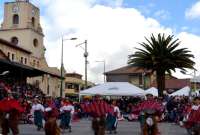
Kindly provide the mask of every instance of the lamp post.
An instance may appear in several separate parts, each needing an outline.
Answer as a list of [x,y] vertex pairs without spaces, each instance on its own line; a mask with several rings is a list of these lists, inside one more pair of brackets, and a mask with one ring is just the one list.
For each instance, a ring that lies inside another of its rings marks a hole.
[[104,74],[103,72],[104,78],[104,84],[106,80],[105,73],[105,64],[106,64],[105,60],[100,60],[102,61],[95,61],[98,62],[102,62],[104,65]]
[[61,54],[61,82],[60,93],[60,97],[62,97],[63,89],[63,70],[64,66],[63,61],[63,47],[64,41],[69,40],[76,40],[77,38],[64,39],[62,35],[62,41]]
[[[85,40],[85,41],[76,45],[76,47],[81,47],[84,51],[85,65],[85,90],[87,87],[87,66],[88,62],[87,58],[89,54],[87,50],[87,40]],[[83,44],[84,44],[84,47],[80,46]]]

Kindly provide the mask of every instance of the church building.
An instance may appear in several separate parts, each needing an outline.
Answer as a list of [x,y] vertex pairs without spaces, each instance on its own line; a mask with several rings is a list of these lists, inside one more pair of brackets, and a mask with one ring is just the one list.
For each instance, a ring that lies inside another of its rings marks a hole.
[[[30,83],[36,85],[42,89],[44,93],[52,96],[56,97],[60,96],[60,85],[61,75],[60,70],[54,67],[49,67],[46,61],[45,56],[45,48],[43,40],[44,38],[44,34],[42,28],[40,24],[40,9],[31,3],[27,0],[17,0],[13,2],[6,2],[4,5],[4,12],[3,21],[1,25],[0,31],[0,65],[4,65],[1,62],[6,62],[13,66],[15,64],[23,68],[21,74],[13,73],[17,77],[21,76],[21,80],[25,79],[26,83]],[[26,70],[23,71],[24,68],[29,69],[30,67],[30,73],[32,73],[31,70],[41,72],[39,73],[44,73],[39,76],[35,75],[31,75],[25,72]],[[1,73],[3,70],[0,69]]]

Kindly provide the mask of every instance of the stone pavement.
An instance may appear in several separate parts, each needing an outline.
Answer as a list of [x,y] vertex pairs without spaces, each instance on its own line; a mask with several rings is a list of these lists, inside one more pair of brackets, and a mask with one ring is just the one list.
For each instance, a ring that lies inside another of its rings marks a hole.
[[[90,121],[82,120],[83,121],[73,123],[72,129],[72,133],[69,133],[67,130],[64,134],[63,132],[62,135],[93,135],[90,126],[91,128],[91,124]],[[139,135],[140,133],[139,123],[137,122],[132,122],[122,121],[124,122],[119,122],[118,133],[116,134],[121,135]],[[168,123],[162,123],[158,125],[161,132],[161,135],[187,135],[185,129],[178,126],[174,124]],[[44,135],[44,131],[36,131],[36,128],[32,125],[20,125],[20,135]]]

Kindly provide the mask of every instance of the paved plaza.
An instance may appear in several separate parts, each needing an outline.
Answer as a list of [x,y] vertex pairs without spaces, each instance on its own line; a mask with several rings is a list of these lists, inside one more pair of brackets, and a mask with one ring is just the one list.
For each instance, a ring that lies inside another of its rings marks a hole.
[[[119,122],[118,135],[139,135],[140,131],[139,124],[138,122],[132,122],[122,121],[124,122]],[[73,125],[72,133],[66,132],[61,134],[66,135],[68,134],[73,135],[93,135],[90,126],[90,121],[83,120],[79,122],[74,122]],[[161,123],[160,126],[161,135],[187,135],[185,129],[173,124],[169,123]],[[20,135],[44,135],[44,131],[36,131],[36,128],[32,125],[20,125]]]

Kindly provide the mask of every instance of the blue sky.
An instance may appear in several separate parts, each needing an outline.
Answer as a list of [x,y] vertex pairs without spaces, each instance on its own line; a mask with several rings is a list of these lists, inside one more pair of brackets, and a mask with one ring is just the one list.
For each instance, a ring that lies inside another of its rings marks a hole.
[[[41,14],[41,25],[45,35],[44,44],[47,49],[45,54],[48,64],[53,67],[60,67],[61,41],[61,35],[63,35],[67,38],[78,37],[79,41],[66,41],[64,48],[64,63],[65,67],[68,72],[76,72],[84,74],[84,64],[83,51],[79,48],[74,47],[76,44],[82,42],[86,39],[88,40],[89,61],[88,70],[88,79],[94,82],[102,82],[103,80],[102,71],[103,73],[103,67],[102,63],[97,63],[94,61],[105,60],[106,62],[106,71],[115,69],[126,65],[127,63],[128,55],[134,52],[134,47],[140,47],[138,43],[144,41],[144,36],[148,36],[152,33],[160,33],[173,34],[181,40],[181,47],[186,47],[195,55],[196,69],[200,69],[200,54],[197,45],[200,45],[200,0],[32,0],[30,1],[40,8]],[[3,2],[13,1],[15,0],[0,0],[0,18],[3,19]]]
[[[154,18],[160,22],[163,26],[170,27],[174,29],[174,31],[179,32],[184,30],[188,32],[200,35],[200,26],[199,19],[187,19],[185,16],[185,12],[195,4],[198,0],[124,0],[122,4],[122,7],[131,8],[135,8],[139,10],[145,17],[150,17]],[[0,3],[0,14],[1,18],[3,14],[3,6],[4,2],[15,1],[13,0],[1,0]],[[108,5],[108,1],[110,0],[97,0],[98,2],[96,3],[99,3],[103,5]],[[31,1],[38,4],[39,3],[38,0],[29,0]],[[40,7],[44,7],[45,9],[45,5],[40,5]],[[41,13],[43,14],[43,10],[40,11],[42,11]]]
[[[200,26],[199,19],[195,19],[191,20],[186,18],[185,16],[185,12],[195,4],[198,0],[124,0],[122,6],[128,8],[135,8],[139,10],[145,17],[150,17],[154,18],[160,22],[163,25],[167,27],[170,27],[174,29],[174,31],[179,32],[185,30],[186,30],[189,32],[200,35]],[[108,3],[104,1],[100,3],[106,5],[108,4]]]

